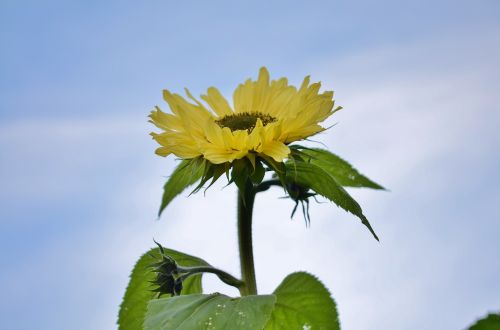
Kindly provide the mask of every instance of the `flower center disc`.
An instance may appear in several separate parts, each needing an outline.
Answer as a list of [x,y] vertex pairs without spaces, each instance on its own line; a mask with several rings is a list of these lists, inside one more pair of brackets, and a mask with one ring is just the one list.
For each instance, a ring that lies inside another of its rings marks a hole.
[[215,121],[221,128],[227,127],[231,129],[231,131],[241,130],[245,130],[252,131],[256,124],[258,118],[261,120],[264,126],[270,123],[278,121],[277,119],[269,115],[258,112],[244,112],[227,116]]

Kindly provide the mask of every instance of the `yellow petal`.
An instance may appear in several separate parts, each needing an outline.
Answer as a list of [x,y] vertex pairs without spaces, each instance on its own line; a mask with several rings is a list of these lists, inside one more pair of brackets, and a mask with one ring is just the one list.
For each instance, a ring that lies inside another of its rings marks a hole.
[[207,95],[202,95],[201,98],[206,101],[214,112],[220,117],[227,115],[232,115],[233,112],[227,101],[221,94],[218,89],[213,87],[209,87],[207,91]]
[[301,129],[296,129],[292,131],[284,131],[282,132],[280,140],[285,141],[283,142],[288,143],[306,138],[312,136],[325,130],[326,129],[317,124],[314,124],[309,126],[300,128]]
[[234,109],[236,113],[246,112],[250,112],[255,111],[253,108],[253,96],[254,86],[251,80],[249,78],[244,84],[240,84],[236,89],[233,94]]
[[225,146],[221,127],[212,121],[208,120],[206,123],[205,128],[205,132],[207,140],[211,143],[217,146],[221,147]]
[[207,147],[203,154],[204,158],[215,164],[219,164],[227,162],[231,162],[235,159],[239,159],[245,157],[248,151],[233,151],[218,147]]
[[155,107],[156,110],[152,111],[149,117],[151,118],[150,122],[156,126],[161,129],[168,130],[176,130],[178,131],[183,130],[182,122],[178,117],[171,114],[164,113],[159,107]]
[[164,147],[160,147],[156,149],[155,152],[157,155],[165,157],[171,154],[171,153],[168,148]]
[[260,146],[262,144],[261,133],[262,135],[263,124],[261,120],[262,119],[257,119],[256,124],[254,128],[248,137],[248,149],[257,151],[257,150]]
[[221,129],[221,135],[223,142],[224,147],[229,150],[234,148],[234,137],[232,131],[227,127],[225,127]]
[[265,154],[271,157],[276,161],[279,162],[283,162],[284,159],[288,157],[290,151],[289,147],[284,144],[284,143],[277,141],[270,141],[263,146],[261,153]]
[[302,84],[300,88],[300,91],[302,91],[306,90],[309,85],[310,81],[310,76],[306,76],[304,79]]
[[249,148],[249,141],[248,143],[249,136],[247,131],[245,130],[237,130],[239,131],[232,132],[233,137],[233,141],[232,148],[238,150],[248,150]]

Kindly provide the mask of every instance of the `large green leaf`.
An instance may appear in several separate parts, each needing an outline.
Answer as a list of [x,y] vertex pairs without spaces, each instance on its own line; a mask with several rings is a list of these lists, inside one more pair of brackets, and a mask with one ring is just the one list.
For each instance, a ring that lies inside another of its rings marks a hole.
[[368,220],[364,215],[360,206],[334,178],[322,168],[312,163],[305,161],[296,161],[292,162],[288,162],[286,176],[288,181],[296,183],[302,186],[307,187],[319,194],[327,198],[343,209],[357,216],[361,221],[370,231],[378,241],[378,238]]
[[269,320],[264,330],[310,329],[313,330],[317,329],[328,330],[339,330],[340,328],[336,306],[328,291],[320,281],[312,275],[304,272],[299,272],[288,275],[274,292],[276,299],[276,304]]
[[[130,281],[127,288],[120,308],[118,321],[119,329],[124,330],[142,330],[148,302],[156,297],[156,293],[151,291],[155,288],[150,282],[154,280],[156,275],[149,266],[160,259],[160,253],[159,248],[154,248],[142,256],[136,264],[130,277]],[[180,266],[191,266],[208,265],[204,260],[173,250],[168,249],[164,249],[166,254],[173,258]],[[201,278],[201,274],[191,276],[184,281],[182,293],[183,295],[187,294],[202,293]]]
[[353,167],[349,163],[338,156],[324,149],[312,148],[314,149],[305,149],[300,151],[310,157],[310,162],[320,167],[333,177],[337,182],[339,184],[346,187],[362,187],[376,189],[385,189],[385,188],[369,179],[365,176],[361,174]]
[[467,330],[500,330],[500,314],[489,314],[488,316],[478,321]]
[[204,162],[196,158],[197,159],[183,160],[174,171],[167,181],[164,186],[164,191],[161,204],[159,211],[159,216],[163,211],[174,198],[181,193],[188,187],[192,185],[198,181],[202,176],[204,172]]
[[274,295],[247,296],[239,298],[233,298],[220,294],[213,294],[211,295],[200,295],[178,296],[173,298],[152,300],[149,304],[144,327],[145,330],[161,330],[165,329],[188,330],[208,329],[227,330],[235,330],[239,329],[252,330],[262,330],[270,316],[276,299]]

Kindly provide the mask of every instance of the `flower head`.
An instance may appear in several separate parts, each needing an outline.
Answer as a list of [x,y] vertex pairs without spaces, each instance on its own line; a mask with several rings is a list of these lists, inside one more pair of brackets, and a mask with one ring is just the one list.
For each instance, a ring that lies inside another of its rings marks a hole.
[[[198,183],[192,194],[204,187],[208,188],[225,173],[230,184],[235,183],[239,190],[241,201],[246,202],[247,197],[268,189],[271,185],[281,186],[295,203],[292,217],[300,202],[307,225],[310,221],[309,212],[309,198],[318,195],[325,197],[343,209],[357,216],[371,232],[378,239],[359,205],[342,187],[366,187],[376,189],[384,188],[359,173],[348,163],[327,150],[308,148],[292,142],[306,139],[326,129],[319,124],[341,108],[335,106],[332,91],[320,92],[320,83],[311,83],[307,76],[299,88],[288,85],[287,79],[270,80],[268,71],[263,66],[256,81],[248,80],[236,88],[233,95],[233,107],[214,86],[207,89],[207,93],[201,97],[205,104],[194,98],[186,88],[187,99],[179,95],[164,91],[164,97],[172,112],[166,113],[157,108],[150,114],[151,122],[164,132],[150,134],[161,145],[156,151],[157,155],[166,156],[173,154],[183,160],[166,182],[159,215],[176,196],[192,184]],[[273,173],[271,180],[263,181],[269,172]]]
[[268,70],[262,67],[256,82],[249,79],[244,83],[239,85],[234,92],[232,107],[216,88],[210,87],[205,95],[200,96],[208,106],[196,99],[185,89],[189,101],[180,95],[164,90],[164,98],[173,113],[165,113],[157,107],[150,115],[151,122],[163,131],[162,133],[150,133],[161,146],[155,151],[159,156],[166,156],[173,154],[182,159],[190,159],[201,157],[213,164],[231,163],[238,159],[247,158],[254,164],[256,157],[269,157],[278,162],[283,162],[290,154],[289,143],[307,138],[324,130],[319,124],[341,107],[334,108],[333,91],[319,92],[320,83],[310,84],[309,76],[305,78],[300,88],[288,85],[286,77],[270,81]]
[[155,278],[152,283],[158,286],[151,291],[157,292],[159,296],[166,294],[175,295],[179,295],[181,291],[183,286],[182,279],[178,277],[178,268],[177,264],[174,259],[173,259],[165,253],[164,248],[160,244],[155,241],[159,248],[160,256],[161,260],[148,266],[154,269],[153,270],[156,274]]

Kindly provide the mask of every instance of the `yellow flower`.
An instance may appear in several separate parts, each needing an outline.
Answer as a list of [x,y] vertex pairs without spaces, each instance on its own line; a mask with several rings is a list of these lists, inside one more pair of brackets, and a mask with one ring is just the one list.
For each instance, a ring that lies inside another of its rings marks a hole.
[[300,88],[289,86],[286,78],[270,81],[268,70],[262,67],[257,81],[248,80],[238,86],[233,94],[233,108],[215,87],[210,87],[201,98],[207,103],[208,107],[192,96],[186,88],[186,93],[191,102],[179,95],[165,90],[163,95],[173,114],[162,112],[158,107],[150,114],[151,122],[165,132],[150,134],[161,146],[155,151],[159,156],[166,156],[173,154],[183,159],[192,159],[200,156],[214,164],[222,164],[246,157],[254,163],[256,156],[271,157],[277,162],[283,162],[290,154],[289,143],[306,138],[326,129],[318,125],[341,107],[334,108],[333,91],[319,93],[320,83],[310,84],[309,76],[305,78]]

